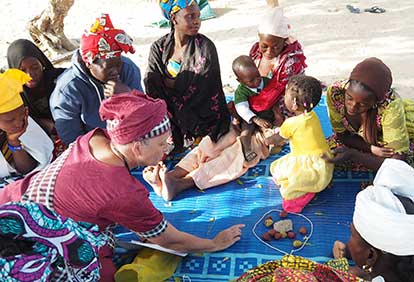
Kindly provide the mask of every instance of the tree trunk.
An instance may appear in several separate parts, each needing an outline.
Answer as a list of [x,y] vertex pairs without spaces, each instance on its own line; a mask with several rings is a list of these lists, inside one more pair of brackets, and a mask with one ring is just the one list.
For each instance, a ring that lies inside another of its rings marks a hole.
[[278,0],[267,0],[267,5],[272,8],[275,7],[279,6]]
[[77,48],[76,44],[66,37],[64,33],[64,19],[67,15],[69,10],[74,4],[74,0],[49,0],[48,7],[39,15],[35,17],[29,22],[28,27],[29,32],[35,43],[44,51],[48,53],[52,57],[58,56],[74,50]]

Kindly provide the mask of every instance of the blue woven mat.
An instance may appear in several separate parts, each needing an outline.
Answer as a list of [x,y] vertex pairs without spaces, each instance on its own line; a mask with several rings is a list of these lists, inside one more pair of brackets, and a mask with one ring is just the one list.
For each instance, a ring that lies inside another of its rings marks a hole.
[[[242,177],[235,181],[201,192],[194,188],[184,192],[171,202],[167,203],[155,195],[151,190],[150,197],[156,207],[163,212],[168,221],[180,230],[205,238],[212,238],[220,231],[236,223],[242,223],[246,225],[241,240],[223,252],[190,255],[185,257],[173,277],[190,277],[192,281],[228,281],[238,277],[248,269],[272,259],[280,258],[283,254],[262,243],[253,234],[253,226],[266,213],[273,209],[281,209],[281,198],[277,187],[269,176],[269,167],[272,162],[289,151],[286,145],[280,154],[272,156],[251,169]],[[334,240],[346,241],[349,236],[349,226],[352,218],[355,196],[360,189],[360,182],[373,178],[370,172],[335,171],[333,185],[321,193],[304,209],[303,214],[313,223],[313,233],[306,246],[295,254],[322,262],[331,257],[331,250]],[[326,137],[331,134],[330,124],[326,111],[324,98],[316,109],[321,121]],[[287,253],[291,253],[293,249],[291,238],[277,241],[271,241],[271,245]],[[310,231],[312,226],[307,220],[297,215],[288,215],[294,224],[294,229],[304,226]],[[122,240],[128,240],[136,236],[127,230],[118,227],[118,237]],[[268,230],[261,221],[255,230],[259,236]],[[142,182],[141,171],[134,171],[135,176]],[[278,212],[269,213],[274,219],[279,220]],[[298,234],[298,240],[304,237]]]

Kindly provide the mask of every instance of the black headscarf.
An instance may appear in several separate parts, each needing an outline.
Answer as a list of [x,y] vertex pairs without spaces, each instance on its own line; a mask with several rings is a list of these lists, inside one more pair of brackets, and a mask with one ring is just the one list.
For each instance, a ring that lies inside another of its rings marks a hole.
[[35,44],[28,40],[24,39],[18,39],[11,43],[8,48],[7,53],[7,59],[9,68],[15,68],[19,69],[20,67],[21,61],[25,58],[29,57],[33,57],[39,60],[44,68],[46,70],[55,69],[50,61],[44,54]]

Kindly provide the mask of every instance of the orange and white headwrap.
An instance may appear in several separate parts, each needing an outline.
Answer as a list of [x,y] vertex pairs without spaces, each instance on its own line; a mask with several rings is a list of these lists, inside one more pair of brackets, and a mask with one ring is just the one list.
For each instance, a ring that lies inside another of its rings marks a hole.
[[108,14],[103,14],[95,21],[90,30],[84,33],[80,41],[80,50],[83,62],[92,63],[96,58],[106,59],[120,56],[122,52],[127,52],[134,53],[135,50],[132,44],[133,39],[122,30],[114,28],[110,18]]

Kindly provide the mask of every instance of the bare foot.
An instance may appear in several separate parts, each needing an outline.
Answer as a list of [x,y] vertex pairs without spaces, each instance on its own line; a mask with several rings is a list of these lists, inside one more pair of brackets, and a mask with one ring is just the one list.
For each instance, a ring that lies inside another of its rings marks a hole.
[[146,167],[143,171],[143,177],[146,182],[150,184],[156,194],[161,197],[166,201],[170,201],[175,195],[172,189],[174,183],[171,183],[166,175],[167,173],[167,168],[163,162],[159,162],[157,166],[150,166]]
[[338,240],[334,242],[333,251],[333,255],[335,259],[338,259],[346,257],[346,244]]

